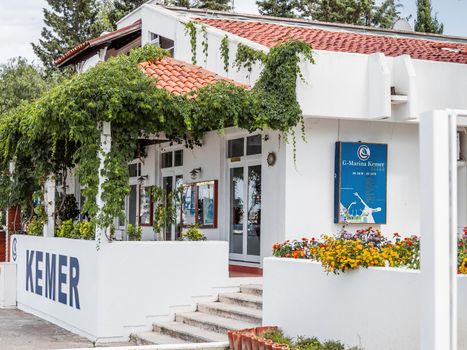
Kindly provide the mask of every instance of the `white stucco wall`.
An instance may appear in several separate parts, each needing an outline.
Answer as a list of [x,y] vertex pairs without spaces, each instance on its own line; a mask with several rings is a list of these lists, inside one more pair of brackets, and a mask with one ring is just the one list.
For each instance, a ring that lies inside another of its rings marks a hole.
[[[334,213],[334,170],[335,142],[342,141],[388,143],[387,206],[387,225],[372,225],[381,228],[384,234],[391,235],[395,232],[405,235],[419,234],[419,190],[418,126],[414,124],[393,123],[316,119],[306,119],[306,143],[298,138],[296,153],[296,164],[293,159],[293,148],[291,144],[287,145],[286,182],[286,197],[283,207],[286,215],[285,232],[286,239],[300,238],[304,236],[317,236],[336,233],[342,227],[333,223]],[[348,230],[370,226],[349,225]]]
[[[64,328],[93,340],[106,341],[125,339],[133,332],[150,330],[154,321],[172,321],[175,312],[195,310],[197,301],[214,301],[220,288],[231,288],[236,284],[228,279],[228,244],[224,242],[125,242],[102,243],[96,250],[96,242],[58,238],[50,238],[16,235],[12,239],[12,248],[11,255],[17,266],[17,296],[18,308],[39,316]],[[55,254],[58,265],[59,255],[63,256],[68,264],[61,268],[56,264],[55,277],[55,298],[50,299],[45,296],[45,288],[47,277],[45,261],[46,254]],[[70,280],[76,281],[76,290],[79,301],[79,310],[75,299],[70,307]],[[58,301],[59,288],[66,294],[67,300],[65,304]],[[77,262],[78,270],[69,271],[72,256]],[[64,273],[64,282],[60,288],[58,281],[58,273]],[[26,282],[29,275],[33,288],[26,291]],[[43,256],[42,260],[37,260],[37,252],[42,252]],[[31,259],[28,264],[26,257],[27,250]],[[26,274],[28,265],[32,274]]]
[[[421,295],[421,285],[420,272],[407,270],[387,268],[373,268],[350,271],[340,275],[326,274],[320,264],[307,260],[268,258],[264,262],[263,293],[263,325],[278,325],[288,336],[295,337],[299,335],[311,337],[315,336],[322,340],[332,339],[341,341],[349,346],[359,345],[366,350],[411,350],[420,348]],[[467,276],[458,276],[459,349],[465,349],[467,345]]]

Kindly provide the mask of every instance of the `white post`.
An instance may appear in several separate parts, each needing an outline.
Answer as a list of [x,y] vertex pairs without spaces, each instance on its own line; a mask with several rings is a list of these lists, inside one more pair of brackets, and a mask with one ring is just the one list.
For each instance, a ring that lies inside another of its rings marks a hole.
[[[96,202],[98,209],[99,214],[103,208],[104,204],[102,199],[103,185],[106,179],[102,174],[104,168],[104,164],[106,156],[110,151],[111,147],[111,122],[103,122],[101,130],[101,148],[98,155],[100,160],[99,171],[99,178],[98,191],[96,199]],[[104,242],[109,242],[105,237],[106,231],[107,228],[102,228],[96,227],[95,239],[98,245]]]
[[55,233],[55,191],[56,187],[55,178],[51,175],[49,175],[45,183],[44,200],[44,205],[47,216],[47,221],[44,225],[43,234],[44,237],[54,237]]
[[421,350],[457,350],[457,261],[456,257],[457,225],[457,164],[456,141],[456,117],[445,111],[434,111],[429,113],[422,114],[420,118],[420,182],[421,238],[421,299],[422,303],[421,312]]

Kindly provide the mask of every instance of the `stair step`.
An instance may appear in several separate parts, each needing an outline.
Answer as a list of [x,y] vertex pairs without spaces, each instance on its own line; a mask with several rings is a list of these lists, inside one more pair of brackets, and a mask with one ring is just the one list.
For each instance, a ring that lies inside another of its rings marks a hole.
[[176,344],[184,344],[188,342],[184,340],[177,338],[172,337],[158,332],[145,332],[136,334],[136,341],[137,345],[155,345]]
[[263,286],[260,284],[250,284],[248,285],[241,285],[240,288],[240,292],[244,294],[249,294],[253,295],[262,296],[263,294]]
[[246,307],[253,308],[261,310],[262,308],[262,297],[257,295],[248,294],[240,293],[223,293],[219,295],[219,301],[223,303],[232,304]]
[[209,314],[219,316],[251,323],[261,324],[262,320],[262,311],[257,309],[231,304],[219,302],[212,302],[210,303],[202,303],[198,304],[198,311]]
[[168,322],[166,323],[155,323],[153,326],[154,331],[167,335],[174,338],[178,338],[184,340],[188,342],[200,343],[205,342],[224,342],[229,340],[226,334],[221,334],[178,322]]
[[189,312],[191,313],[176,314],[176,321],[187,324],[214,332],[227,334],[227,330],[236,330],[248,328],[252,328],[260,325],[260,323],[252,323],[234,319],[223,317],[218,316],[211,314],[200,312]]

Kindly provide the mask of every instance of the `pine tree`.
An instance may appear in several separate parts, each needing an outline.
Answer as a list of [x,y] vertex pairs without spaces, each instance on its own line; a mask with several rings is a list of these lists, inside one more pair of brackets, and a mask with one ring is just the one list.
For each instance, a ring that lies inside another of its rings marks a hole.
[[108,19],[111,24],[115,27],[116,22],[129,13],[135,9],[139,7],[144,4],[148,0],[114,0],[113,5],[111,9],[108,14]]
[[37,43],[32,43],[33,50],[46,68],[50,70],[53,66],[53,60],[57,58],[78,44],[98,35],[99,28],[95,25],[98,12],[96,4],[96,0],[47,0],[48,7],[43,9],[45,27],[42,28],[41,37]]
[[415,31],[429,33],[442,34],[444,30],[444,25],[438,21],[437,16],[432,14],[432,8],[430,0],[417,0],[417,17],[415,21]]
[[298,7],[298,2],[295,0],[260,0],[256,1],[260,15],[265,15],[279,17],[286,17],[291,18],[296,17],[296,11]]

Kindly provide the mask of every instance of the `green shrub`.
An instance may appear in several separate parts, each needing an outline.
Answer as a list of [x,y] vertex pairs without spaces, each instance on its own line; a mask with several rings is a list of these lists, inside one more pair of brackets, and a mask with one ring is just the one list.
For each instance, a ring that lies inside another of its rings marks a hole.
[[72,219],[70,219],[62,222],[57,231],[56,237],[66,238],[79,238],[79,233],[75,232],[75,227]]
[[44,224],[40,219],[38,219],[35,215],[31,220],[28,225],[28,234],[31,235],[36,236],[40,236],[43,234],[43,230]]
[[43,233],[43,227],[47,220],[47,215],[45,211],[45,209],[43,205],[37,205],[33,210],[33,216],[29,223],[28,224],[28,234],[35,236],[41,236]]
[[293,346],[291,338],[285,336],[281,330],[277,330],[273,331],[268,331],[264,333],[263,338],[271,340],[275,343],[288,345],[291,347]]
[[128,224],[127,230],[128,234],[128,239],[131,241],[141,241],[142,237],[142,230],[140,226],[135,226],[131,224]]
[[196,225],[190,225],[188,230],[182,233],[182,239],[180,240],[197,241],[203,241],[207,240],[206,236],[199,229]]
[[95,234],[90,221],[84,220],[78,223],[78,230],[80,238],[86,240],[90,240],[94,239],[95,235]]
[[289,337],[285,336],[281,330],[276,330],[264,333],[263,337],[266,339],[272,340],[274,343],[288,345],[291,350],[357,350],[362,350],[358,347],[346,348],[345,345],[338,341],[334,341],[328,340],[322,343],[316,337],[308,338],[299,336],[295,342]]

